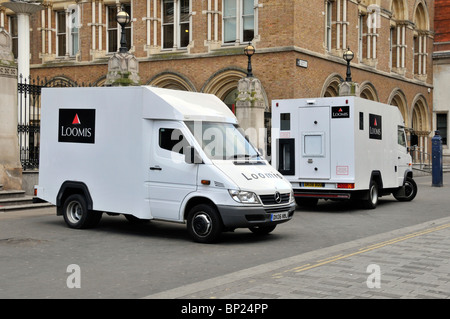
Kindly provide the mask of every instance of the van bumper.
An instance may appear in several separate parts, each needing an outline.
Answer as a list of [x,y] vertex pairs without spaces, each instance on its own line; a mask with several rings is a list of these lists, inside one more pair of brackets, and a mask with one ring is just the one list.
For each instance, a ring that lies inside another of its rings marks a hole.
[[[245,228],[255,226],[261,226],[274,225],[286,222],[292,219],[296,205],[294,201],[292,204],[273,207],[267,206],[268,207],[260,206],[255,207],[235,206],[217,206],[222,219],[223,223],[226,228]],[[273,214],[287,213],[289,218],[272,221]]]

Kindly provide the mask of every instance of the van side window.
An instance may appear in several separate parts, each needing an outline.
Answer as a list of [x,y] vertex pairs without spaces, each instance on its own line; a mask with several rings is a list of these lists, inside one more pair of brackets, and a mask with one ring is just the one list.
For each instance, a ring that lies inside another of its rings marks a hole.
[[281,113],[280,116],[280,130],[282,131],[286,131],[290,130],[290,113]]
[[400,126],[398,126],[398,144],[404,147],[407,147],[406,141],[406,137],[404,128]]
[[163,149],[182,154],[184,153],[184,147],[189,145],[184,137],[182,133],[179,129],[165,128],[159,128],[159,146]]

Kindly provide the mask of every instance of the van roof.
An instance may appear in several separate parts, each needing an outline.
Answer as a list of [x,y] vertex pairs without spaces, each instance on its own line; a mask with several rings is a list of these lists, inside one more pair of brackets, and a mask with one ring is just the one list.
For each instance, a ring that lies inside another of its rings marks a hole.
[[[117,103],[123,103],[133,97],[135,105],[127,105],[128,108],[133,108],[138,111],[142,112],[142,118],[147,119],[175,120],[186,121],[203,121],[224,122],[237,124],[237,119],[226,104],[213,94],[200,93],[154,87],[150,86],[130,86],[126,87],[87,87],[65,88],[43,88],[43,95],[47,96],[51,96],[52,103],[60,104],[63,100],[64,108],[79,107],[84,104],[95,104],[99,105],[99,102],[110,103],[114,101]],[[142,106],[135,103],[140,100],[142,101]]]
[[[153,119],[194,120],[237,123],[237,119],[225,103],[220,100],[216,95],[201,93],[159,88],[148,86],[143,86],[144,90],[143,101],[147,100],[151,101],[158,97],[164,103],[158,103],[158,107],[149,107],[146,105],[143,106],[143,118]],[[146,99],[147,95],[154,97]]]

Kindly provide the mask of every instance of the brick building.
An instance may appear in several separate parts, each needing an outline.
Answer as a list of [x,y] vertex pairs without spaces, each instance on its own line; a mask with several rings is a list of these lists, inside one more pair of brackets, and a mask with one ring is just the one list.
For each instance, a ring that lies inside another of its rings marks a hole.
[[[117,10],[121,8],[129,12],[133,20],[126,30],[130,51],[138,58],[141,83],[185,90],[213,93],[230,105],[234,103],[238,79],[246,75],[247,59],[242,52],[249,40],[257,48],[252,60],[253,72],[262,82],[268,112],[272,99],[329,96],[338,95],[338,84],[345,78],[346,64],[342,57],[344,51],[348,46],[355,54],[352,64],[352,79],[359,83],[362,97],[398,106],[410,131],[421,150],[428,151],[433,121],[433,66],[431,57],[434,39],[434,0],[428,0],[155,0],[43,0],[44,9],[31,17],[31,77],[46,78],[47,86],[60,79],[71,86],[75,81],[102,85],[106,79],[108,58],[119,48],[120,28],[115,21]],[[0,23],[15,39],[17,27],[14,14],[0,6]]]

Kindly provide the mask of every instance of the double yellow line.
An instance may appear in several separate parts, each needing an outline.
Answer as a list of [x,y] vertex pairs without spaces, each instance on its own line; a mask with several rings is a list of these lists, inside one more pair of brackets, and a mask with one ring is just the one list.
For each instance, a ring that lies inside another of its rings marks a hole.
[[450,224],[445,224],[443,225],[427,229],[409,234],[386,241],[379,243],[375,244],[362,248],[355,252],[343,255],[341,254],[317,261],[316,263],[311,264],[307,264],[287,270],[281,273],[277,273],[271,276],[274,278],[281,278],[284,273],[291,272],[299,273],[308,270],[350,257],[357,255],[393,244],[413,238],[427,234],[445,229],[450,228]]

